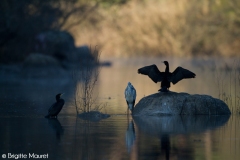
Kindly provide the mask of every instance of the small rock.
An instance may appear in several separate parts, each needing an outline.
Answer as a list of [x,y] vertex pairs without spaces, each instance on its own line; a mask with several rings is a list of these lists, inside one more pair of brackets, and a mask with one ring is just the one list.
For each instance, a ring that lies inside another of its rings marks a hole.
[[98,111],[92,111],[88,112],[84,112],[80,114],[78,114],[78,118],[79,117],[82,119],[91,121],[95,122],[99,121],[103,119],[109,118],[111,116],[108,114],[104,114]]

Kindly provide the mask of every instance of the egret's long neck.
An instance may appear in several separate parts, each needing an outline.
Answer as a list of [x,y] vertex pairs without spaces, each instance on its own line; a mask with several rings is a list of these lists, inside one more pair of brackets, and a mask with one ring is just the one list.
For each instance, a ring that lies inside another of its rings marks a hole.
[[166,64],[165,73],[169,73],[169,66],[170,65]]

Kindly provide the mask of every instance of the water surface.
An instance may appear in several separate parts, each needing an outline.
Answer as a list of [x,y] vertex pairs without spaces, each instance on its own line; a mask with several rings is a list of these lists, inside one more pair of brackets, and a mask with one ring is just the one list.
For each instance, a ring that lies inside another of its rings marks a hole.
[[[112,60],[112,66],[101,68],[98,82],[94,92],[98,99],[98,103],[107,103],[107,106],[101,111],[112,115],[110,118],[97,122],[84,121],[76,117],[76,110],[73,102],[76,86],[71,77],[71,73],[61,74],[57,77],[31,78],[27,78],[23,76],[9,76],[1,74],[0,87],[0,154],[6,154],[10,153],[15,154],[27,154],[31,153],[42,154],[48,154],[48,159],[239,159],[240,155],[240,129],[239,123],[240,117],[236,112],[239,106],[238,99],[234,92],[239,93],[239,86],[234,84],[234,70],[226,70],[231,64],[233,60],[203,60],[167,59],[170,63],[170,71],[173,71],[178,65],[189,69],[197,75],[195,79],[183,80],[169,88],[173,91],[178,92],[186,92],[192,94],[206,94],[218,98],[222,89],[231,98],[230,109],[235,113],[231,116],[175,116],[134,118],[126,115],[127,108],[124,96],[124,91],[128,82],[131,82],[137,90],[137,102],[143,97],[158,91],[160,84],[155,84],[146,76],[137,74],[137,69],[143,66],[156,63],[161,71],[166,67],[161,63],[162,59],[148,59]],[[44,118],[48,109],[55,100],[55,95],[61,92],[65,93],[63,97],[66,103],[58,118],[49,120]],[[224,81],[219,77],[227,76],[232,79]],[[220,73],[218,78],[215,74]],[[82,83],[78,81],[78,86]]]

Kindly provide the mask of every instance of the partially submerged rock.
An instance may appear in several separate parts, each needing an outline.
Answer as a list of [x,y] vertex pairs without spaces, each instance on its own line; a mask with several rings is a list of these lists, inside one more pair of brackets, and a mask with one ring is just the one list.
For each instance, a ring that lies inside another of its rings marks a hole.
[[231,113],[227,105],[221,100],[212,97],[207,95],[191,95],[187,93],[182,93],[170,92],[164,93],[160,92],[160,93],[153,94],[146,97],[142,98],[139,102],[135,107],[133,113],[134,116],[151,115],[226,115],[231,114]]
[[110,116],[109,114],[105,114],[98,111],[91,111],[89,112],[84,112],[80,114],[78,114],[78,118],[79,117],[82,119],[91,121],[95,121],[95,122],[99,121],[103,119],[109,118]]

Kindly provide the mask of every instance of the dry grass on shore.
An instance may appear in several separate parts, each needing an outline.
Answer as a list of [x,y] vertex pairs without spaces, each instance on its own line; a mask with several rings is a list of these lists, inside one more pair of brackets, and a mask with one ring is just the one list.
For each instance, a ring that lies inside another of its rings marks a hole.
[[232,113],[235,114],[235,113],[240,114],[240,71],[240,60],[236,60],[232,62],[232,66],[223,70],[224,69],[217,69],[217,66],[215,69],[215,77],[218,90],[219,93],[218,98],[224,101],[229,107]]
[[240,47],[240,18],[240,3],[234,0],[227,1],[225,0],[213,1],[207,0],[199,1],[195,0],[191,1],[183,0],[176,1],[172,0],[158,0],[140,1],[130,0],[126,5],[114,6],[108,9],[99,7],[98,14],[89,15],[89,20],[74,28],[71,31],[75,37],[77,45],[89,44],[94,45],[98,45],[104,51],[102,56],[114,56],[118,57],[141,56],[159,56],[163,55],[184,56],[209,55],[231,56],[235,56],[239,55]]

